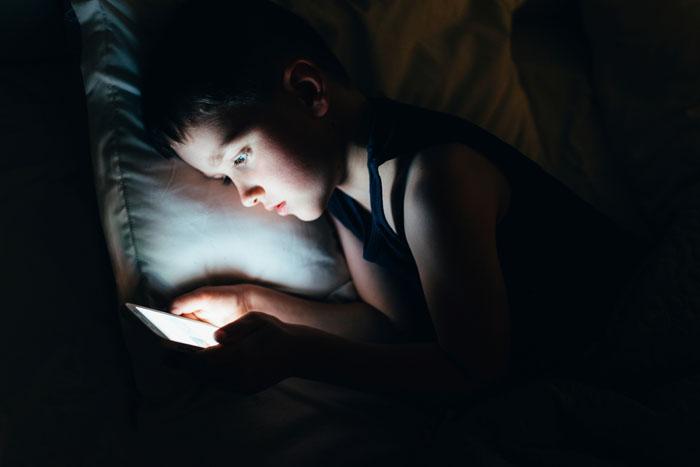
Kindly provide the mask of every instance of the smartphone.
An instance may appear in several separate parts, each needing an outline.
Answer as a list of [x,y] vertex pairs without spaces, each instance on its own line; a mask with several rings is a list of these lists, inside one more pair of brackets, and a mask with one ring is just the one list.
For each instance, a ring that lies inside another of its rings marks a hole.
[[174,348],[181,350],[191,351],[218,345],[214,337],[214,333],[218,328],[211,324],[187,318],[161,311],[130,303],[126,303],[125,306],[130,311],[153,332],[161,338],[173,344]]

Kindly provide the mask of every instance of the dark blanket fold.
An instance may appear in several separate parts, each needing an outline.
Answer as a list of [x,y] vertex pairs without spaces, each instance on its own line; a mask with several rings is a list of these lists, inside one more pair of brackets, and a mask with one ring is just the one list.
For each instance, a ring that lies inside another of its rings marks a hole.
[[[700,459],[696,441],[699,424],[698,414],[700,387],[700,372],[658,389],[656,402],[643,401],[620,392],[570,381],[556,380],[534,382],[473,407],[450,412],[435,434],[431,456],[436,465],[459,465],[482,466],[514,465],[521,466],[535,465],[598,466],[653,465],[696,466]],[[667,405],[674,401],[685,407],[672,408]]]
[[1,225],[0,230],[0,293],[2,297],[2,322],[0,326],[0,466],[126,465],[121,452],[130,421],[132,392],[130,370],[116,317],[116,298],[111,270],[98,218],[87,145],[87,127],[78,51],[64,21],[65,6],[56,1],[14,0],[0,4],[0,190]]

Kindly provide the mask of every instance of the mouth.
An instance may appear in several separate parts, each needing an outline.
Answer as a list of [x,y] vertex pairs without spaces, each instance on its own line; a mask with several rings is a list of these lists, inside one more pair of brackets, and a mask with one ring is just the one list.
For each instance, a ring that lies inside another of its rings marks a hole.
[[274,207],[274,209],[278,214],[282,215],[286,215],[287,213],[287,205],[285,200]]

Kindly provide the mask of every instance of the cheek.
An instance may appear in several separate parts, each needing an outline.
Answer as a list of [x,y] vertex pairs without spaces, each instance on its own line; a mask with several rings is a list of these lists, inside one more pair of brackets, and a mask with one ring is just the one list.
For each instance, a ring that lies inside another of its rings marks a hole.
[[325,202],[334,186],[334,168],[329,166],[330,159],[326,142],[316,139],[314,144],[307,144],[308,138],[293,137],[281,138],[279,134],[277,138],[270,137],[267,141],[266,153],[270,156],[267,160],[269,164],[266,171],[268,175],[268,184],[267,188],[275,198],[286,199],[291,202],[296,201],[296,208],[316,211],[325,209]]
[[330,194],[327,179],[322,173],[296,170],[295,172],[289,171],[278,186],[279,192],[275,195],[289,202],[291,211],[301,219],[307,221],[314,220],[321,216],[326,206],[326,201]]
[[326,191],[328,177],[327,170],[322,166],[317,165],[310,161],[305,159],[303,155],[291,155],[287,156],[282,156],[277,159],[279,162],[275,166],[275,170],[274,179],[276,180],[275,185],[284,190],[295,193],[290,196],[316,196],[321,192]]

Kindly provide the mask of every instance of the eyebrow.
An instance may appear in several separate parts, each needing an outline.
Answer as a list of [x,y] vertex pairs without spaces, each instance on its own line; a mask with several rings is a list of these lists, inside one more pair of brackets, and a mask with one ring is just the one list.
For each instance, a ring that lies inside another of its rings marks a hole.
[[218,167],[222,161],[224,157],[224,148],[248,129],[250,125],[242,125],[237,128],[230,130],[225,136],[221,144],[208,158],[208,162],[211,167]]
[[208,158],[208,162],[211,167],[218,167],[222,161],[224,157],[224,149],[237,137],[238,137],[243,130],[241,128],[236,131],[230,131],[224,138],[221,142],[219,146]]

